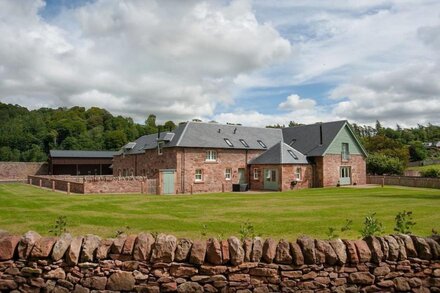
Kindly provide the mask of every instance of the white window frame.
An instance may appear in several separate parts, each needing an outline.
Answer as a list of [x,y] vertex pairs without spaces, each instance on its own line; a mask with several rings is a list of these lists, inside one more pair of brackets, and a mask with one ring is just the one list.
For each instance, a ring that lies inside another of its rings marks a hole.
[[225,180],[231,180],[232,178],[232,169],[230,168],[226,168],[225,171]]
[[259,180],[259,169],[257,168],[253,168],[253,179],[255,180]]
[[[350,160],[350,156],[349,143],[342,143],[341,148],[341,153],[342,161],[348,161]],[[345,147],[346,145],[346,149]]]
[[157,144],[158,150],[158,155],[162,155],[163,153],[163,144],[165,144],[161,141],[160,140]]
[[196,169],[195,172],[195,182],[202,182],[203,180],[203,170],[201,169]]
[[302,181],[302,168],[300,167],[296,167],[295,170],[295,180],[298,181]]
[[208,162],[216,162],[217,160],[217,151],[215,150],[207,150],[206,152],[205,161]]

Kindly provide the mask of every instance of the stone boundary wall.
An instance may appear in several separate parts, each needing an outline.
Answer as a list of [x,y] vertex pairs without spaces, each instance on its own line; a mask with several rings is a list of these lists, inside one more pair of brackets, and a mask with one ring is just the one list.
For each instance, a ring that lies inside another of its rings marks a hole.
[[28,183],[32,185],[65,192],[69,194],[72,193],[86,194],[95,193],[139,193],[156,194],[157,188],[157,179],[148,179],[144,177],[124,177],[102,176],[28,176]]
[[19,292],[109,292],[127,292],[299,292],[440,292],[440,236],[427,238],[405,235],[394,235],[368,238],[354,241],[337,239],[329,241],[302,237],[293,242],[283,240],[263,239],[259,237],[242,241],[235,237],[224,240],[211,239],[205,240],[177,239],[174,235],[141,233],[137,235],[121,235],[113,239],[102,239],[95,235],[75,236],[64,234],[59,237],[43,237],[31,231],[22,236],[0,234],[0,290]]
[[400,176],[379,176],[367,175],[367,184],[392,185],[405,186],[412,187],[429,188],[433,188],[440,189],[440,178],[428,178],[422,177]]
[[48,175],[48,164],[45,162],[0,162],[0,181],[22,181],[26,180],[29,175]]

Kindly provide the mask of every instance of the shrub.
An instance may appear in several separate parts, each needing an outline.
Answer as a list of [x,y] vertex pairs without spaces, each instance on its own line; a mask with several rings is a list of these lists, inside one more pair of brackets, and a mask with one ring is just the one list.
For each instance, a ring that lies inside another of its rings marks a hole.
[[435,178],[439,178],[440,176],[440,171],[439,169],[431,168],[426,170],[421,171],[421,176],[424,177]]
[[371,213],[365,217],[363,230],[362,228],[361,232],[360,230],[362,237],[365,237],[383,234],[384,230],[383,225],[376,217],[376,213]]
[[404,163],[399,159],[394,157],[390,157],[382,154],[370,154],[367,160],[367,169],[368,173],[373,174],[381,175],[386,174],[394,174],[398,175],[403,174],[404,168]]
[[240,225],[240,229],[239,231],[240,237],[242,241],[247,238],[255,238],[253,237],[258,236],[255,232],[254,225],[248,220],[247,220]]
[[413,222],[412,216],[412,212],[408,210],[408,212],[404,210],[403,212],[400,212],[396,215],[395,220],[395,226],[394,231],[405,234],[411,234],[411,231],[412,227],[417,223]]
[[67,231],[66,226],[67,228],[67,221],[65,216],[60,216],[56,219],[55,223],[49,231],[49,233],[53,234],[55,236],[59,236]]

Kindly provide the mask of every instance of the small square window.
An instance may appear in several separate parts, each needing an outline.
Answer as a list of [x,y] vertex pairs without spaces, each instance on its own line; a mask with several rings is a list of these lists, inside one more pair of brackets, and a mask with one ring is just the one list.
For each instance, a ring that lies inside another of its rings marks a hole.
[[230,168],[226,168],[225,171],[225,180],[231,180],[232,174],[232,169]]
[[254,168],[253,171],[253,178],[254,180],[258,180],[259,178],[259,170],[256,168]]
[[206,156],[205,161],[216,161],[217,159],[217,152],[214,150],[210,150],[206,151]]
[[196,182],[200,182],[203,181],[203,174],[202,169],[196,169],[195,172],[195,180]]

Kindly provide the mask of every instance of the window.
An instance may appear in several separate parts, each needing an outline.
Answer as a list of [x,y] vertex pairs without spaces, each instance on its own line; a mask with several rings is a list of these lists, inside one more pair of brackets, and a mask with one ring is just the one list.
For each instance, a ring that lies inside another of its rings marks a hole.
[[258,180],[259,178],[259,170],[256,168],[254,168],[253,171],[253,178],[254,180]]
[[225,171],[225,180],[231,180],[232,174],[232,169],[230,168],[226,168]]
[[342,151],[341,149],[342,159],[344,161],[348,161],[350,158],[349,148],[349,144],[347,143],[342,143]]
[[249,148],[249,146],[245,140],[243,139],[239,139],[239,140],[243,145],[244,146],[247,148]]
[[292,146],[296,141],[296,139],[292,139],[289,145]]
[[159,141],[157,145],[158,149],[158,155],[162,155],[163,153],[163,143],[161,140],[160,143]]
[[288,152],[295,160],[299,160],[298,159],[297,155],[291,150],[288,150]]
[[228,138],[224,138],[224,140],[227,144],[229,147],[233,147],[234,146],[230,140]]
[[297,167],[295,171],[295,180],[297,181],[301,181],[301,174],[302,172],[301,167]]
[[195,172],[195,181],[197,182],[201,182],[203,180],[203,176],[202,169],[196,169]]
[[209,161],[213,162],[217,160],[217,152],[214,150],[209,150],[207,151],[206,152],[206,156],[205,161]]
[[257,142],[262,146],[260,147],[267,148],[267,147],[261,140],[257,140]]

